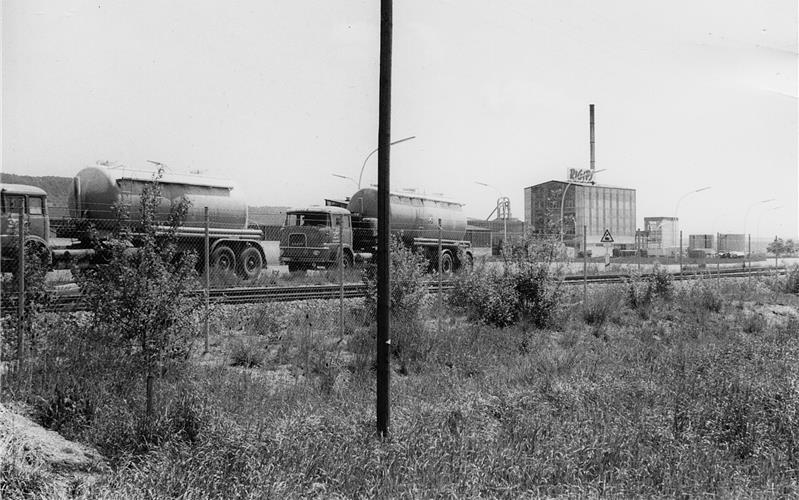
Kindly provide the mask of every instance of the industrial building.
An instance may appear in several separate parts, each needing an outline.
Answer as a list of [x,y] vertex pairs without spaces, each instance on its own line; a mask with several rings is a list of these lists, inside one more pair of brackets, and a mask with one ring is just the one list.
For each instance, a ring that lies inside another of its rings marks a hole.
[[715,245],[716,241],[715,235],[711,234],[691,234],[689,238],[688,252],[689,256],[696,255],[706,256],[716,253]]
[[747,237],[743,234],[719,234],[717,251],[720,253],[733,251],[738,252],[747,252]]
[[646,250],[648,255],[659,256],[673,256],[678,255],[680,249],[679,232],[679,220],[675,217],[644,217],[644,232],[646,236]]
[[524,188],[525,223],[534,233],[555,235],[559,236],[562,220],[563,240],[566,246],[582,250],[584,225],[587,245],[589,249],[600,245],[605,231],[609,231],[613,239],[613,246],[620,249],[634,248],[636,231],[636,193],[635,189],[596,185],[592,183],[581,183],[573,181],[559,181],[554,180]]

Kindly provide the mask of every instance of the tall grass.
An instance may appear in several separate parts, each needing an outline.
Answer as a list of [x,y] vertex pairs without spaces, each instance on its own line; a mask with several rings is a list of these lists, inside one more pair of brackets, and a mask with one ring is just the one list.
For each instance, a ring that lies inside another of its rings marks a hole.
[[[420,305],[420,322],[393,318],[395,331],[405,339],[393,353],[391,437],[382,441],[374,433],[374,326],[360,304],[350,301],[344,340],[340,342],[334,306],[238,307],[216,323],[219,335],[235,340],[247,336],[268,346],[286,346],[280,355],[248,369],[229,366],[229,362],[194,364],[179,376],[164,378],[158,423],[145,434],[120,399],[107,399],[74,435],[116,452],[115,471],[86,492],[99,497],[271,498],[589,497],[796,496],[799,465],[799,344],[798,319],[770,317],[755,330],[747,327],[747,315],[768,314],[756,304],[774,294],[761,295],[757,288],[726,290],[706,281],[660,293],[652,283],[645,318],[625,300],[628,289],[596,289],[585,305],[569,307],[556,328],[538,327],[530,320],[499,328],[471,322],[454,310],[437,311],[428,301]],[[296,369],[289,380],[275,381],[274,375],[286,364],[303,368],[305,359],[316,359],[310,370]],[[267,329],[256,318],[273,317]],[[86,384],[98,382],[88,372]],[[592,335],[599,324],[604,336]],[[130,438],[109,441],[112,434]],[[303,343],[309,331],[314,342]]]

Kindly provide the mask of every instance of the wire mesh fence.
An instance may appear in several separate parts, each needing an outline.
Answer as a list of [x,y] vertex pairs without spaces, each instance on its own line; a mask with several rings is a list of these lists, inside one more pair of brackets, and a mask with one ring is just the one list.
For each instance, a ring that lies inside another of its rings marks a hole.
[[[369,348],[343,347],[342,343],[357,336],[359,344],[369,345],[374,336],[374,258],[376,239],[374,224],[349,220],[331,213],[316,217],[287,217],[285,212],[261,213],[255,223],[237,208],[192,206],[178,219],[172,218],[172,205],[165,200],[157,207],[151,227],[157,239],[174,247],[173,259],[191,261],[195,275],[188,292],[204,297],[198,333],[203,352],[221,351],[226,363],[237,366],[266,362],[280,364],[288,359],[304,378],[325,373],[325,368],[342,362],[369,363]],[[721,238],[710,248],[662,247],[637,236],[629,242],[608,245],[572,234],[507,231],[468,231],[454,223],[423,220],[392,227],[398,245],[418,258],[413,266],[400,267],[393,279],[396,291],[391,304],[400,315],[398,334],[411,337],[426,329],[438,327],[444,317],[450,276],[477,267],[503,266],[517,258],[547,263],[560,276],[641,273],[657,265],[674,272],[699,271],[720,274],[721,268],[752,268],[754,264],[779,266],[779,256],[767,261],[763,245],[748,253],[721,246]],[[3,345],[1,372],[11,363],[21,372],[26,359],[35,358],[35,318],[44,310],[71,315],[86,308],[75,275],[106,263],[104,250],[114,239],[128,242],[128,253],[135,254],[144,240],[136,211],[121,212],[99,204],[82,206],[81,217],[48,218],[46,210],[31,206],[3,206]],[[49,213],[72,214],[66,207],[52,207]],[[20,228],[25,228],[25,251],[20,252]],[[43,260],[37,246],[46,245],[49,257]]]

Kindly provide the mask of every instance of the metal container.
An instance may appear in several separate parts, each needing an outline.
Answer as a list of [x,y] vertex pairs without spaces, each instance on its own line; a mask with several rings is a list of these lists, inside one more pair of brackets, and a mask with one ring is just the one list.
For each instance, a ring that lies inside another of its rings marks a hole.
[[[438,220],[441,220],[442,232],[441,236],[443,240],[463,240],[466,229],[466,217],[460,203],[442,198],[410,192],[391,192],[390,198],[391,230],[393,234],[399,234],[407,244],[418,238],[439,238]],[[354,219],[361,219],[361,228],[369,227],[376,232],[377,206],[377,190],[373,188],[365,188],[358,191],[352,196],[348,205],[348,209],[353,215]]]
[[[112,168],[101,166],[92,166],[82,169],[75,177],[69,199],[70,215],[74,218],[86,219],[99,228],[110,227],[117,218],[117,210],[113,207],[124,207],[133,222],[139,219],[142,189],[156,178],[153,171],[135,170],[122,167]],[[234,184],[227,180],[191,175],[165,173],[158,181],[160,188],[159,205],[156,210],[156,220],[160,223],[167,222],[172,208],[184,198],[191,203],[182,225],[186,227],[204,227],[204,208],[209,207],[209,218],[211,227],[229,229],[247,229],[247,206],[245,201],[233,195]]]

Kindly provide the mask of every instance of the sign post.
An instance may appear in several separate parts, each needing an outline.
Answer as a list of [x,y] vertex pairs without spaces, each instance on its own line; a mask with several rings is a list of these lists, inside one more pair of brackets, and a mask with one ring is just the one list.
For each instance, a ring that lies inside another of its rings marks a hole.
[[614,241],[609,229],[605,229],[604,233],[599,243],[604,243],[605,253],[605,268],[607,269],[610,265],[610,253],[612,252],[611,245]]

